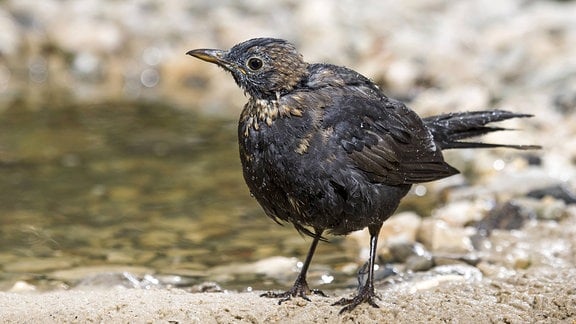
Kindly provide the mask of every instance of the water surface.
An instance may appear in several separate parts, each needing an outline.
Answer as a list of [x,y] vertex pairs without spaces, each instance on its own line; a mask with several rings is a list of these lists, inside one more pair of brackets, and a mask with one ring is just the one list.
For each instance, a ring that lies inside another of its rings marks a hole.
[[[236,118],[224,119],[204,116],[155,103],[110,103],[79,107],[74,106],[25,108],[16,106],[0,112],[0,264],[0,288],[6,288],[19,279],[48,289],[60,282],[51,276],[57,271],[95,266],[132,266],[148,268],[158,274],[177,274],[188,278],[190,283],[215,279],[225,288],[240,288],[250,286],[262,289],[273,284],[256,275],[242,277],[213,275],[212,268],[256,261],[278,255],[303,259],[310,241],[299,236],[291,226],[279,226],[265,216],[246,188],[241,175],[236,136]],[[340,245],[341,239],[335,238],[332,244],[321,244],[314,261],[317,268],[328,264],[331,269],[355,261],[355,252]],[[351,278],[339,277],[334,282],[345,282]]]

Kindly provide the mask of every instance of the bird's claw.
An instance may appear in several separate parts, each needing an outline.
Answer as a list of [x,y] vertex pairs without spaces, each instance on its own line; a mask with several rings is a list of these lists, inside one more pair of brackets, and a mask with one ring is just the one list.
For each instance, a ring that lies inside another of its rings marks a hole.
[[380,299],[380,297],[376,295],[373,288],[366,288],[362,287],[358,294],[352,298],[343,298],[336,302],[331,305],[336,306],[345,306],[340,310],[339,315],[352,310],[362,303],[367,303],[375,308],[380,308],[374,300],[375,299]]
[[286,301],[290,300],[293,296],[294,297],[298,296],[308,301],[310,301],[310,299],[305,295],[307,294],[303,291],[295,291],[294,289],[290,289],[290,290],[283,292],[273,292],[269,291],[260,295],[260,297],[273,298],[277,298],[279,299],[278,303],[279,305]]
[[299,297],[307,301],[311,301],[308,297],[309,294],[319,295],[323,297],[327,297],[327,295],[322,291],[318,289],[309,289],[306,282],[302,283],[296,282],[292,288],[287,291],[283,292],[273,292],[269,291],[260,295],[260,297],[273,298],[279,298],[278,304],[280,305],[284,302],[289,300],[293,297]]

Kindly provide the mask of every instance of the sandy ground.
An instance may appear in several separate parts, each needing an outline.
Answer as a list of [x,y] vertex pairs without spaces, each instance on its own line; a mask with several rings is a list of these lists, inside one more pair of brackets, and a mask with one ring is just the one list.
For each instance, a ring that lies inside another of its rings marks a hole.
[[351,296],[353,290],[325,291],[330,297],[311,296],[310,303],[298,297],[279,306],[275,300],[259,297],[260,292],[191,293],[180,289],[165,289],[89,288],[81,285],[66,291],[36,292],[0,292],[0,323],[276,323],[528,323],[576,323],[576,214],[571,214],[559,221],[532,221],[520,231],[495,230],[485,243],[489,247],[482,250],[482,261],[475,266],[464,264],[446,266],[460,271],[442,273],[439,266],[428,271],[398,274],[375,284],[381,298],[378,309],[363,304],[351,312],[339,315],[340,307],[330,305],[342,297]]
[[348,314],[338,315],[339,308],[330,305],[339,299],[332,292],[330,297],[311,296],[311,303],[296,298],[279,306],[274,300],[259,297],[258,292],[242,293],[190,293],[180,290],[154,290],[120,289],[88,291],[77,290],[42,293],[0,293],[0,310],[2,323],[88,323],[92,322],[115,323],[319,323],[425,322],[486,323],[576,323],[576,269],[550,270],[536,274],[516,274],[504,279],[484,279],[475,283],[452,281],[423,289],[414,289],[413,285],[405,284],[380,288],[381,299],[379,309],[363,305]]

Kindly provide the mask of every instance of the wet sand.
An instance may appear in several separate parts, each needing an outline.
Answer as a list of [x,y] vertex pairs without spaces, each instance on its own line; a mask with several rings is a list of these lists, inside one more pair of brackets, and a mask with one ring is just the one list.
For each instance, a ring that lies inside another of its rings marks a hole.
[[265,323],[326,323],[353,322],[357,323],[430,322],[484,323],[489,322],[524,323],[544,322],[549,323],[574,323],[576,316],[576,269],[549,270],[530,274],[519,274],[499,279],[484,279],[478,282],[452,281],[423,289],[415,289],[412,285],[402,284],[378,289],[381,296],[380,309],[363,305],[349,313],[338,315],[339,307],[330,305],[339,299],[332,292],[329,297],[311,296],[311,303],[297,298],[279,305],[274,300],[259,297],[259,292],[231,293],[189,293],[179,289],[163,290],[118,289],[86,291],[78,290],[41,293],[0,293],[1,318],[4,323],[83,323],[95,322],[116,323]]

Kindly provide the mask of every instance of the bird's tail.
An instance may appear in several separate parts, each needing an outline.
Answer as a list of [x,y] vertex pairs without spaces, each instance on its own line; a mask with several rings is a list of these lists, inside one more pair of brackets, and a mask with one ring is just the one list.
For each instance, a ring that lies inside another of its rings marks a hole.
[[424,118],[423,120],[425,124],[430,130],[434,138],[435,143],[442,149],[463,148],[485,148],[504,147],[524,150],[533,149],[539,149],[541,146],[533,145],[516,145],[461,141],[460,140],[479,136],[496,131],[506,130],[506,128],[487,126],[486,125],[492,122],[496,122],[514,118],[533,117],[529,114],[516,113],[500,110],[491,110],[489,111],[481,111],[450,113]]

